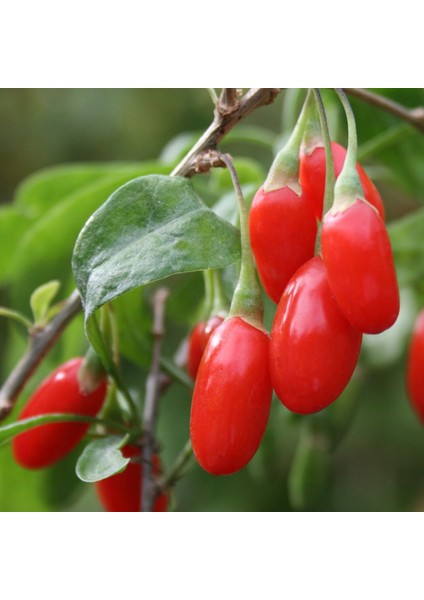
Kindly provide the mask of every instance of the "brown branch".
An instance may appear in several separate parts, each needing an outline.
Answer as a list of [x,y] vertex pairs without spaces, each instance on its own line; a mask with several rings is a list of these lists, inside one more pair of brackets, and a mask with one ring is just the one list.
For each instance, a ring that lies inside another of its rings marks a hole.
[[223,88],[219,100],[217,107],[218,112],[222,115],[230,114],[236,110],[239,106],[239,93],[237,88]]
[[[196,162],[203,153],[211,149],[215,149],[217,145],[240,120],[246,117],[259,107],[272,103],[280,91],[280,88],[252,88],[234,105],[232,112],[226,112],[221,106],[222,95],[219,103],[215,110],[213,122],[186,156],[173,171],[171,175],[190,176],[197,172],[196,166]],[[226,102],[228,97],[228,91],[225,96]]]
[[424,133],[424,107],[418,107],[410,109],[396,102],[385,97],[365,89],[359,88],[344,88],[344,91],[350,95],[386,111],[398,117],[412,125],[422,133]]
[[45,328],[34,330],[30,335],[29,344],[28,349],[7,379],[4,383],[0,391],[0,421],[6,417],[11,411],[19,394],[41,361],[60,336],[62,332],[71,321],[80,311],[82,307],[80,297],[78,292],[74,291],[65,303],[61,311]]
[[154,319],[152,332],[153,336],[153,351],[150,371],[146,383],[146,391],[143,418],[142,478],[141,510],[144,512],[152,512],[157,489],[154,474],[153,464],[156,444],[155,435],[155,430],[158,407],[162,381],[160,367],[161,347],[164,334],[164,326],[165,306],[167,298],[169,294],[169,290],[165,288],[160,288],[155,292],[154,299]]

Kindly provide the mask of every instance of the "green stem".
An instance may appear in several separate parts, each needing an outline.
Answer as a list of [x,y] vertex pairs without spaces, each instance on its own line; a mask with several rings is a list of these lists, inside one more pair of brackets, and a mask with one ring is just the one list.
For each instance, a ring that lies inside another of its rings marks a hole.
[[159,482],[159,487],[161,491],[164,491],[170,487],[183,476],[186,467],[189,462],[193,456],[193,452],[190,439],[188,440],[173,464],[169,471],[162,478]]
[[228,313],[228,300],[224,288],[221,276],[221,274],[218,270],[214,269],[212,273],[214,286],[213,302],[210,315],[226,316]]
[[240,220],[241,248],[241,265],[239,279],[232,299],[229,316],[240,316],[251,323],[256,327],[263,328],[262,319],[263,313],[262,298],[261,291],[256,276],[254,263],[251,251],[248,224],[248,213],[237,174],[231,159],[228,155],[220,153],[220,157],[226,165],[230,172],[238,203]]
[[168,375],[175,381],[179,383],[190,390],[192,390],[194,385],[192,379],[188,376],[186,372],[180,368],[171,360],[161,354],[160,359],[160,365],[164,372]]
[[301,193],[298,181],[299,163],[299,152],[305,130],[310,118],[310,112],[312,105],[312,93],[309,89],[298,119],[293,131],[289,139],[284,147],[276,156],[272,164],[267,178],[263,186],[266,193],[284,187],[289,187],[297,193]]
[[335,176],[334,163],[331,146],[331,141],[327,119],[321,95],[318,89],[314,89],[314,93],[319,116],[319,119],[321,127],[321,131],[324,144],[326,167],[325,188],[323,210],[323,217],[332,206],[334,199]]
[[52,414],[41,415],[21,420],[7,425],[0,428],[0,444],[7,442],[15,436],[28,430],[37,427],[54,423],[77,422],[87,423],[95,425],[102,425],[114,431],[118,431],[127,434],[133,434],[134,432],[131,428],[111,420],[95,417],[73,414],[52,413]]
[[348,148],[346,157],[343,168],[337,180],[335,188],[335,198],[334,202],[336,206],[342,203],[355,201],[358,196],[363,197],[363,192],[358,173],[356,169],[357,157],[357,138],[356,125],[353,111],[345,93],[342,89],[337,88],[335,90],[343,106],[346,116],[348,127]]
[[214,298],[214,281],[212,269],[207,269],[203,271],[204,284],[205,290],[204,305],[202,310],[202,314],[206,317],[205,318],[209,316],[212,309]]

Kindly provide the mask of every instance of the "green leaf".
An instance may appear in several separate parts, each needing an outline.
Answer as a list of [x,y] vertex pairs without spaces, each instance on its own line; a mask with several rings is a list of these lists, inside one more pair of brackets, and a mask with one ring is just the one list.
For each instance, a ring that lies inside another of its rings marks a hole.
[[25,232],[31,225],[31,220],[24,215],[20,213],[12,206],[5,206],[0,208],[0,238],[1,242],[0,265],[0,283],[7,283],[15,265],[14,260],[16,250]]
[[30,300],[30,305],[33,313],[35,325],[39,325],[43,324],[51,303],[57,294],[60,287],[60,281],[54,280],[38,287],[32,294]]
[[101,439],[95,440],[87,445],[80,456],[76,465],[76,474],[82,481],[91,483],[105,479],[123,471],[130,461],[130,458],[124,458],[120,450],[128,436],[121,437],[115,436],[109,436]]
[[240,247],[239,232],[204,205],[194,192],[189,181],[183,178],[152,175],[133,180],[117,190],[109,199],[89,220],[80,234],[74,250],[73,261],[74,276],[83,299],[87,319],[101,306],[122,294],[135,288],[164,278],[174,274],[202,270],[208,268],[222,268],[240,259]]
[[16,205],[32,218],[37,218],[42,215],[68,195],[106,176],[127,170],[136,171],[141,167],[142,163],[115,163],[110,163],[70,164],[57,166],[39,171],[29,177],[18,187],[14,201]]
[[11,303],[14,307],[23,311],[27,309],[29,297],[35,288],[47,281],[57,279],[66,287],[71,277],[71,258],[74,245],[80,231],[86,221],[95,210],[107,199],[109,195],[121,185],[131,179],[149,172],[153,164],[149,163],[144,166],[122,168],[86,184],[63,197],[44,215],[30,227],[18,245],[14,259],[14,266],[12,274]]
[[424,246],[422,242],[424,238],[424,209],[420,209],[396,221],[388,226],[388,232],[390,237],[400,285],[407,285],[421,280],[424,276]]

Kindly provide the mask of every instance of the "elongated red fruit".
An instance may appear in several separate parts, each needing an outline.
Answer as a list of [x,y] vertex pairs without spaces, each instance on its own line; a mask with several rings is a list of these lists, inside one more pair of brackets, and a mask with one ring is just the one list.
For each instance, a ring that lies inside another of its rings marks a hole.
[[199,464],[208,472],[216,475],[231,474],[243,468],[256,453],[265,430],[269,415],[272,393],[268,362],[269,338],[266,332],[255,327],[239,316],[235,316],[228,319],[212,333],[206,348],[197,375],[192,402],[190,426],[191,439],[194,452]]
[[320,257],[314,257],[300,268],[290,281],[278,305],[271,332],[270,355],[270,367],[272,384],[279,399],[289,410],[302,414],[314,413],[331,404],[341,393],[349,381],[356,366],[360,350],[362,335],[346,320],[331,292],[324,265]]
[[303,263],[313,257],[314,253],[317,229],[317,223],[309,200],[303,192],[299,195],[288,186],[267,192],[260,188],[254,198],[250,210],[249,221],[250,241],[260,279],[267,294],[274,302],[278,302],[290,278]]
[[[53,373],[46,378],[31,397],[19,416],[19,420],[44,414],[59,413],[67,413],[88,416],[95,416],[99,411],[105,399],[107,388],[105,379],[93,392],[84,395],[80,390],[78,379],[78,372],[83,362],[83,358],[78,357],[73,359],[57,368]],[[15,459],[21,466],[31,469],[47,467],[55,463],[71,451],[84,437],[89,427],[88,423],[75,423],[58,423],[42,425],[27,431],[15,437],[13,441],[13,451]]]
[[415,323],[411,338],[408,356],[406,380],[408,394],[412,407],[422,423],[424,424],[424,310],[421,310]]
[[[299,180],[305,194],[313,204],[316,217],[320,220],[322,219],[323,203],[325,187],[326,165],[324,146],[318,146],[310,153],[304,150],[301,151],[300,160]],[[363,189],[365,199],[376,208],[384,221],[385,215],[384,206],[380,195],[377,189],[373,183],[359,163],[356,166]],[[333,141],[331,145],[334,163],[335,174],[336,180],[341,173],[346,157],[347,151],[343,146]]]
[[342,311],[351,324],[364,333],[379,333],[390,327],[396,321],[399,311],[399,293],[396,274],[390,242],[385,225],[375,209],[359,198],[346,207],[333,207],[324,218],[322,232],[322,256],[326,268],[331,289]]
[[207,321],[201,321],[196,324],[190,333],[188,345],[188,355],[187,370],[189,375],[195,380],[197,373],[203,353],[206,347],[208,340],[212,333],[224,320],[224,318],[216,315],[210,317]]
[[[97,494],[102,505],[109,512],[139,512],[141,505],[142,483],[142,467],[140,462],[130,462],[127,466],[124,471],[106,479],[96,482],[95,486]],[[167,510],[168,502],[168,496],[164,493],[155,500],[153,512],[163,512]],[[140,458],[140,450],[137,446],[127,445],[122,450],[123,457]],[[157,474],[160,470],[160,461],[157,454],[154,459],[154,469]]]

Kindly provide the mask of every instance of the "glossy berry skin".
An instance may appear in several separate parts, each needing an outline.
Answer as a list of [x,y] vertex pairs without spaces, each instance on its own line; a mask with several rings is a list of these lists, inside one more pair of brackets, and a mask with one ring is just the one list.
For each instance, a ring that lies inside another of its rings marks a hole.
[[190,426],[191,439],[194,453],[200,465],[211,474],[218,475],[230,474],[240,470],[251,460],[258,448],[267,424],[271,404],[272,390],[268,364],[269,337],[266,332],[255,327],[238,316],[233,316],[225,321],[211,336],[202,359],[196,379],[192,402]]
[[291,411],[301,414],[314,413],[328,406],[341,394],[351,377],[357,363],[361,345],[362,335],[345,318],[331,293],[324,265],[320,257],[314,257],[299,269],[289,283],[278,305],[271,332],[270,355],[270,368],[272,383],[278,398]]
[[[325,151],[323,146],[318,146],[309,154],[301,151],[299,177],[300,183],[304,191],[305,195],[309,198],[313,205],[316,217],[321,221],[322,217],[325,184],[326,168]],[[376,208],[383,220],[385,216],[384,206],[380,195],[375,186],[359,163],[357,163],[357,170],[363,189],[365,199]],[[335,174],[336,180],[343,168],[347,152],[345,148],[336,142],[332,142],[331,145],[334,163]]]
[[[85,395],[80,390],[77,376],[84,359],[79,357],[71,360],[57,368],[53,373],[46,378],[31,397],[19,416],[19,420],[44,414],[59,413],[69,413],[90,416],[95,416],[101,408],[105,399],[107,388],[105,380],[92,393]],[[34,469],[47,467],[57,462],[72,450],[84,437],[89,427],[89,423],[78,423],[58,423],[42,425],[16,436],[13,441],[13,452],[16,462],[25,468]]]
[[[105,510],[109,512],[139,512],[141,505],[142,483],[142,468],[140,463],[134,462],[130,462],[127,466],[124,471],[106,479],[96,482],[95,486],[98,497]],[[168,496],[163,494],[154,501],[153,512],[166,512],[168,504]],[[122,450],[123,457],[140,457],[140,450],[137,446],[127,445]],[[158,456],[155,456],[154,463],[156,473],[160,472],[160,462]]]
[[253,200],[249,216],[249,228],[251,245],[260,279],[267,294],[274,302],[278,302],[290,278],[300,266],[314,255],[317,227],[317,223],[310,202],[303,192],[300,196],[287,186],[267,193],[260,187]]
[[331,209],[323,220],[322,235],[322,256],[326,268],[331,289],[342,311],[351,324],[364,333],[377,334],[390,327],[396,321],[399,311],[399,291],[390,242],[384,223],[376,211],[361,199],[360,198],[343,210]]
[[411,338],[408,356],[406,379],[408,395],[413,408],[420,420],[424,425],[424,310],[421,310],[415,323]]
[[187,370],[189,375],[195,380],[197,373],[203,353],[206,347],[208,341],[212,333],[224,320],[224,318],[216,315],[210,317],[207,321],[201,321],[197,323],[190,333],[188,345],[188,355]]

